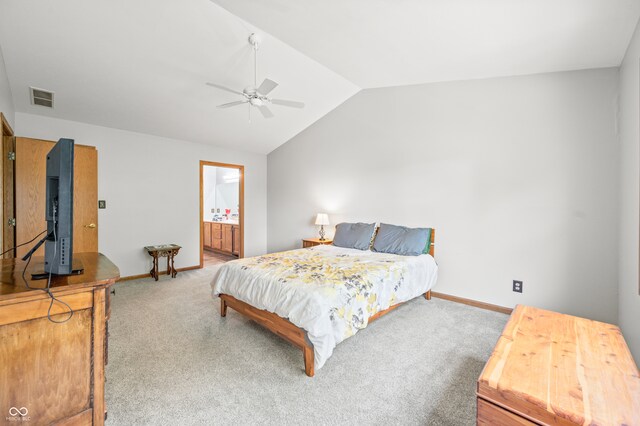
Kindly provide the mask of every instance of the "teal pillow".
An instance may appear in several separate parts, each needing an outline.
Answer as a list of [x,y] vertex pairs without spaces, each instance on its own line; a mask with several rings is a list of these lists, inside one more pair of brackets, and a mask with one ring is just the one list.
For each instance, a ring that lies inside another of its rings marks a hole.
[[431,245],[432,232],[432,228],[427,228],[428,232],[428,233],[427,243],[423,251],[423,254],[429,254],[430,249]]

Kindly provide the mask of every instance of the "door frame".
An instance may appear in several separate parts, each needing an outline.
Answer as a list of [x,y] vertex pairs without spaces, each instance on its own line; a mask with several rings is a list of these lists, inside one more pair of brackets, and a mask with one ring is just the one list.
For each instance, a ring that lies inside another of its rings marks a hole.
[[200,160],[199,165],[200,197],[200,203],[199,214],[200,220],[199,224],[200,234],[200,244],[199,248],[200,252],[200,268],[203,268],[204,264],[203,258],[204,252],[204,215],[203,211],[204,205],[204,181],[203,183],[204,167],[206,166],[238,169],[240,174],[239,185],[239,215],[240,237],[241,246],[239,252],[239,258],[244,258],[244,248],[245,244],[244,237],[245,230],[244,221],[244,165],[215,162]]
[[[15,246],[15,227],[7,225],[7,219],[15,216],[15,194],[13,168],[13,161],[8,159],[9,151],[15,151],[14,140],[10,139],[16,137],[4,114],[0,111],[0,154],[2,157],[0,160],[0,193],[3,197],[0,201],[0,237],[2,240],[1,247],[3,252],[8,250]],[[8,258],[14,258],[16,253],[14,250],[1,257]],[[11,231],[14,231],[11,238]]]

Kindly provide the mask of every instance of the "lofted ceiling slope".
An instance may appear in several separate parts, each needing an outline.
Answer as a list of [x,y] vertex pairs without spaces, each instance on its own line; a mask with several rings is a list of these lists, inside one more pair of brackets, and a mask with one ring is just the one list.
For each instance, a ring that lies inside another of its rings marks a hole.
[[323,0],[213,0],[238,16],[261,27],[298,50],[335,71],[362,88],[382,87],[572,70],[619,66],[640,16],[640,0]]
[[[16,111],[37,114],[178,139],[212,144],[233,149],[262,153],[269,153],[360,90],[354,84],[284,43],[207,0],[156,0],[152,2],[121,0],[1,0],[0,5],[0,45],[3,51]],[[258,55],[258,81],[267,77],[281,84],[271,93],[275,98],[299,100],[307,104],[302,110],[271,105],[275,118],[264,119],[255,108],[248,123],[248,105],[218,110],[217,105],[237,100],[239,96],[204,85],[208,80],[239,90],[253,83],[253,51],[246,38],[254,31],[261,33],[263,40]],[[30,104],[29,85],[55,92],[55,108],[51,110]]]
[[[16,111],[37,114],[253,152],[269,153],[363,88],[368,88],[615,66],[619,66],[640,15],[640,0],[327,0],[320,2],[308,0],[156,0],[152,2],[126,0],[1,0],[0,5],[0,39]],[[258,81],[267,77],[281,84],[271,93],[275,98],[299,100],[307,104],[302,110],[271,106],[276,118],[266,120],[254,110],[249,124],[247,106],[218,110],[217,105],[238,100],[236,95],[205,86],[210,81],[240,90],[253,82],[252,50],[245,39],[254,30],[262,34],[264,40],[259,50]],[[29,104],[29,85],[56,92],[55,108],[51,110]]]

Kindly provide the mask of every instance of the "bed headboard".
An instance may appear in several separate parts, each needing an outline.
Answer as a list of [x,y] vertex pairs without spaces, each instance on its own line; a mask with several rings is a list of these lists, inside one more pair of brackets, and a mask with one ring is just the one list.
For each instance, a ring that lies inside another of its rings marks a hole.
[[435,245],[435,228],[432,228],[431,230],[430,245],[428,253],[432,256],[434,257]]

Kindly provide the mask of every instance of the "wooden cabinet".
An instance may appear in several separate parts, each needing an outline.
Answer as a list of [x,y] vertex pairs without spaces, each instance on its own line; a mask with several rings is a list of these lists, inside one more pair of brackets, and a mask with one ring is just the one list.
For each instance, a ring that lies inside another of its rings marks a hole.
[[233,235],[233,248],[232,253],[237,256],[239,256],[240,250],[241,239],[240,236],[240,227],[236,225],[233,225],[232,229]]
[[222,224],[222,251],[229,253],[232,253],[233,249],[233,242],[232,225],[228,224]]
[[210,222],[204,222],[203,225],[203,246],[206,248],[213,248],[212,243],[212,223]]
[[572,425],[640,425],[640,378],[637,367],[618,327],[613,325],[526,306],[517,305],[477,383],[477,425],[531,425],[535,424]]
[[212,241],[211,245],[213,249],[218,250],[222,250],[222,224],[218,223],[211,223],[211,225],[212,231],[211,229],[212,236],[211,234]]
[[[55,297],[73,309],[73,315],[69,318],[67,307],[56,302],[51,309],[52,322],[47,318],[50,302],[48,294],[42,291],[43,282],[30,280],[31,273],[43,270],[44,258],[33,258],[25,275],[32,289],[27,288],[21,277],[26,263],[16,259],[1,259],[0,284],[0,406],[6,411],[1,414],[8,424],[45,424],[103,425],[106,412],[104,391],[108,344],[107,321],[110,315],[109,288],[119,277],[119,269],[104,256],[98,253],[80,253],[73,256],[84,265],[84,274],[52,277],[51,290]],[[27,410],[30,421],[26,423],[15,411],[9,411],[9,406]]]
[[203,226],[204,228],[203,244],[205,248],[221,252],[238,256],[240,252],[241,241],[240,234],[240,226],[226,223],[208,222],[204,222]]

